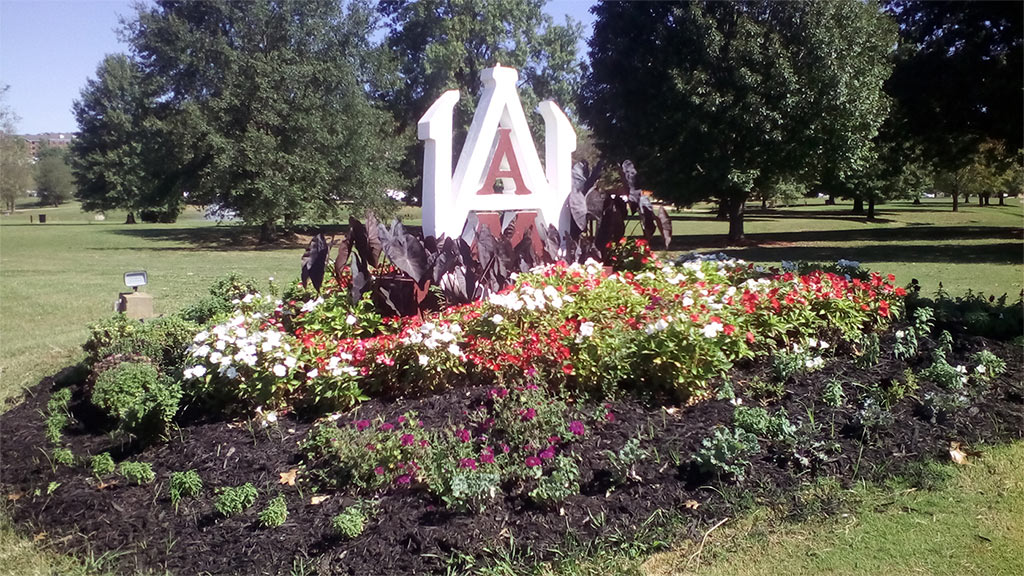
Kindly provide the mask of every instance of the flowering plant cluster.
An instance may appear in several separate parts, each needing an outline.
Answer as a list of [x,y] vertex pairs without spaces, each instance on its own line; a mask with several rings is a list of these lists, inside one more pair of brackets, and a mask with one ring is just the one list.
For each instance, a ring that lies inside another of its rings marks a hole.
[[649,242],[645,239],[628,239],[624,237],[617,242],[611,242],[607,244],[604,257],[605,262],[617,271],[641,271],[657,259],[650,247]]
[[539,503],[552,503],[578,492],[578,464],[571,447],[586,435],[589,428],[610,420],[610,413],[602,412],[598,421],[575,413],[565,400],[534,385],[512,388],[496,387],[458,423],[446,428],[425,428],[413,413],[405,414],[394,421],[358,419],[342,423],[337,415],[324,419],[308,435],[301,447],[307,471],[318,485],[326,488],[370,491],[403,486],[426,489],[451,509],[482,509],[499,493],[502,485],[515,485]]
[[315,404],[327,409],[343,408],[369,395],[396,395],[437,390],[468,382],[515,386],[534,380],[581,390],[605,391],[624,385],[674,394],[682,398],[707,395],[712,379],[723,374],[738,360],[790,347],[793,342],[805,343],[824,333],[855,342],[864,332],[889,322],[902,311],[903,289],[893,285],[893,277],[870,273],[868,280],[819,271],[804,274],[766,272],[738,260],[719,258],[662,263],[638,243],[627,249],[644,254],[639,270],[607,273],[600,263],[544,265],[514,276],[514,284],[486,299],[419,316],[381,319],[365,301],[351,305],[347,293],[328,289],[318,299],[280,304],[268,312],[242,309],[229,321],[199,333],[190,352],[194,365],[187,368],[186,379],[198,381],[200,388],[224,388],[254,405]]

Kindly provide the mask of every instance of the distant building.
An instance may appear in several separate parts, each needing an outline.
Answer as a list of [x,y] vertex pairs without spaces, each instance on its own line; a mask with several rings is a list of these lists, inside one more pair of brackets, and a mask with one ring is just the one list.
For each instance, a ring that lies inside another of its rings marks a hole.
[[38,156],[39,151],[42,147],[46,146],[58,148],[67,148],[76,136],[74,133],[44,133],[33,135],[26,135],[22,136],[28,146],[30,156],[34,158]]

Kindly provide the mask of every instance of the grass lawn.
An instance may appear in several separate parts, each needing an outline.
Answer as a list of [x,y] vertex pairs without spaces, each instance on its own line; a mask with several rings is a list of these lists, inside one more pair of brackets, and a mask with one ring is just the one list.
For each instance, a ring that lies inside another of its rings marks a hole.
[[[251,231],[242,226],[205,221],[198,212],[188,211],[176,224],[123,225],[124,213],[109,213],[102,223],[72,204],[58,208],[23,207],[16,213],[0,217],[0,404],[80,357],[89,324],[110,314],[126,271],[146,269],[151,283],[143,290],[153,295],[157,313],[173,311],[203,295],[213,280],[230,272],[259,279],[275,277],[281,285],[297,277],[302,245],[285,243],[264,247],[253,246]],[[723,526],[708,539],[699,568],[689,559],[696,551],[691,545],[653,558],[641,565],[639,560],[623,562],[624,571],[654,574],[715,573],[744,574],[777,573],[781,565],[793,573],[878,574],[884,573],[989,574],[1024,573],[1018,551],[1024,547],[1022,528],[1024,493],[1024,443],[993,449],[986,458],[954,473],[954,479],[939,491],[913,492],[862,488],[849,495],[850,512],[844,517],[795,524],[775,521],[774,512],[763,508]],[[876,223],[849,214],[850,205],[824,206],[817,200],[811,205],[762,212],[751,209],[747,217],[748,244],[737,247],[724,246],[727,223],[715,220],[708,206],[673,213],[674,251],[722,251],[754,262],[776,264],[782,260],[834,261],[840,258],[858,260],[873,270],[895,273],[901,285],[917,277],[929,294],[942,282],[952,295],[972,290],[1016,298],[1024,281],[1024,212],[1018,199],[1009,199],[1006,206],[961,205],[961,212],[951,213],[948,202],[897,203],[880,206]],[[0,573],[25,574],[71,573],[67,558],[52,556],[13,533],[0,507]],[[405,222],[417,224],[415,211],[405,211]],[[47,214],[47,224],[29,223],[40,214]],[[95,561],[84,572],[93,574],[103,563]]]

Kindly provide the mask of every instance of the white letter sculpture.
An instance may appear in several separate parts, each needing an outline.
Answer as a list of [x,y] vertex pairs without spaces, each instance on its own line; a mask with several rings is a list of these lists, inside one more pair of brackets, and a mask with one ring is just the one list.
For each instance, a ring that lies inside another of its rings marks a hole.
[[[482,70],[483,92],[455,170],[451,173],[453,111],[459,97],[457,89],[445,92],[428,110],[418,122],[418,138],[425,141],[422,207],[423,232],[425,236],[457,238],[462,235],[469,216],[474,213],[479,225],[488,225],[495,236],[502,234],[502,213],[511,212],[525,217],[518,221],[513,243],[517,243],[539,212],[546,224],[556,225],[562,235],[569,230],[567,199],[572,187],[571,156],[576,147],[576,135],[567,117],[553,101],[544,101],[537,107],[545,122],[545,170],[542,166],[516,88],[518,76],[517,70],[499,66]],[[493,186],[498,179],[502,184],[502,193],[496,193]]]

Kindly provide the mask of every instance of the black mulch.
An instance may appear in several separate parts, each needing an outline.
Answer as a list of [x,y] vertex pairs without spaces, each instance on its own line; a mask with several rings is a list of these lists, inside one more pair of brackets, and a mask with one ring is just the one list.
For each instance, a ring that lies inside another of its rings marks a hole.
[[[723,487],[718,480],[701,477],[688,462],[714,424],[730,425],[733,406],[719,399],[673,410],[630,399],[611,403],[614,422],[592,427],[574,450],[581,458],[582,494],[571,498],[559,509],[543,510],[518,497],[505,497],[478,514],[451,514],[424,492],[414,488],[392,489],[380,497],[379,514],[361,537],[345,542],[330,536],[329,519],[355,500],[352,495],[336,494],[319,505],[310,504],[311,487],[280,485],[279,474],[298,466],[297,445],[312,424],[288,416],[271,433],[243,423],[200,421],[183,425],[169,442],[140,449],[121,445],[111,435],[88,430],[80,423],[66,431],[66,440],[81,463],[89,455],[111,450],[117,461],[128,457],[152,463],[158,480],[147,486],[129,486],[122,482],[101,488],[85,466],[50,468],[42,414],[57,379],[47,378],[33,389],[28,399],[0,416],[0,495],[21,531],[60,551],[91,555],[118,554],[115,567],[123,573],[167,570],[174,574],[287,574],[301,562],[323,574],[421,574],[444,571],[445,559],[456,553],[473,555],[486,564],[489,552],[513,542],[520,551],[531,551],[534,561],[552,560],[570,533],[581,543],[612,535],[628,536],[665,518],[665,511],[688,518],[679,536],[697,537],[713,522],[736,511],[715,486]],[[1007,361],[1007,371],[980,401],[948,421],[932,422],[922,414],[919,401],[910,397],[894,407],[895,426],[872,433],[862,449],[862,432],[855,424],[857,388],[849,382],[886,382],[901,375],[908,365],[918,371],[929,363],[927,351],[908,364],[886,356],[871,370],[856,369],[848,360],[835,359],[819,372],[794,379],[781,402],[794,421],[806,422],[810,408],[826,439],[834,428],[842,452],[811,470],[802,470],[783,451],[765,450],[739,489],[771,502],[793,495],[799,486],[825,474],[848,484],[856,477],[883,478],[927,457],[946,461],[951,440],[973,445],[1024,438],[1024,368],[1021,349],[1006,343],[965,337],[959,340],[952,361],[966,364],[969,354],[985,346]],[[428,426],[445,426],[483,402],[486,388],[455,389],[432,397],[391,402],[370,401],[357,408],[360,417],[393,417],[414,409]],[[656,455],[637,466],[642,481],[609,491],[606,449],[616,450],[639,429],[647,437],[643,446]],[[262,493],[257,505],[241,516],[223,520],[212,509],[212,487],[244,484],[253,482]],[[203,498],[183,502],[176,513],[166,492],[171,472],[197,468],[206,486]],[[277,529],[260,529],[255,516],[275,492],[286,494],[289,512],[287,522]],[[835,411],[820,402],[822,386],[833,376],[844,381],[850,407]],[[738,394],[746,398],[744,383],[768,372],[764,362],[737,367],[730,375]],[[94,422],[77,386],[73,407],[80,422]],[[936,388],[923,382],[918,398]],[[694,511],[684,504],[691,499],[701,504]],[[61,483],[50,495],[46,494],[51,482]]]

